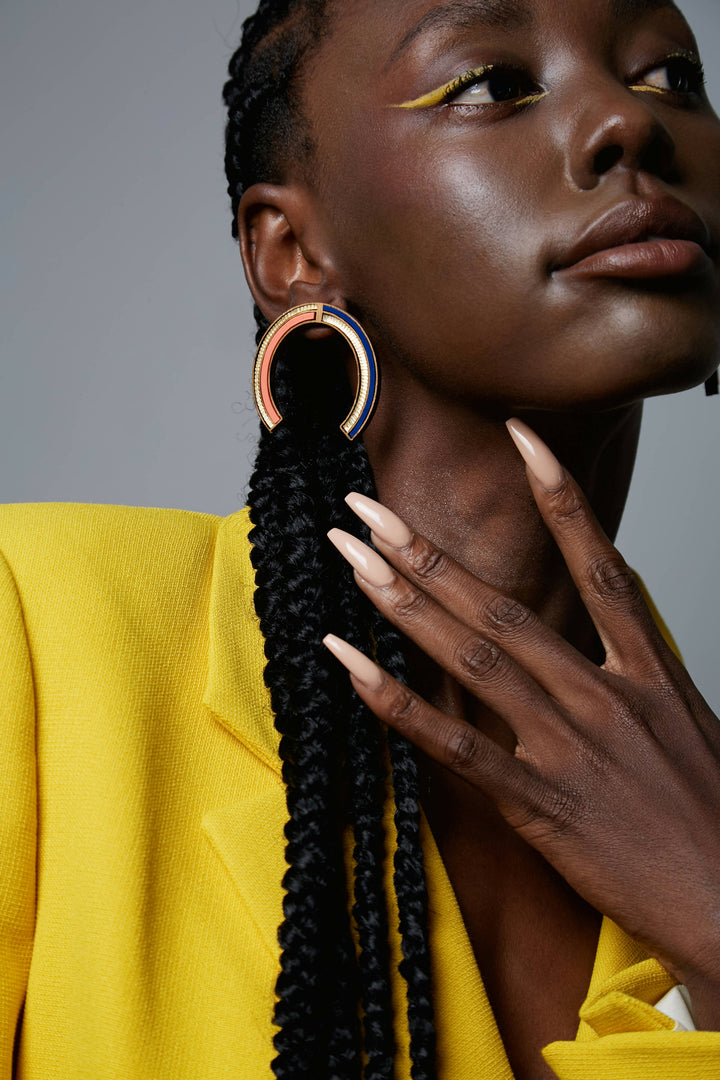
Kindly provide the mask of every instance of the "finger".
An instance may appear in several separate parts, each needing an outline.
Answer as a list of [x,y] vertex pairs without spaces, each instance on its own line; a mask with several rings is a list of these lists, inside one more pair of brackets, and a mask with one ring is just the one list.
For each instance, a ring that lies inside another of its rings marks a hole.
[[607,537],[579,486],[563,468],[543,441],[522,421],[514,418],[507,423],[509,432],[526,464],[531,488],[541,514],[560,549],[577,588],[599,634],[606,652],[606,667],[610,670],[650,674],[666,666],[669,651],[653,619],[634,574],[618,551]]
[[475,786],[481,788],[506,811],[531,804],[537,782],[529,768],[465,721],[447,715],[430,705],[407,687],[397,681],[353,646],[335,635],[329,634],[322,641],[350,673],[354,688],[366,704],[379,719],[408,739],[430,757]]
[[419,589],[391,567],[381,556],[350,534],[334,528],[327,536],[356,571],[357,583],[381,613],[463,686],[505,720],[523,742],[541,726],[546,729],[558,725],[557,706],[531,676],[494,642],[470,627],[440,606],[429,594]]
[[578,698],[587,699],[589,685],[599,678],[599,671],[591,662],[540,620],[530,608],[478,578],[422,535],[411,531],[398,516],[378,502],[353,491],[346,498],[346,502],[371,529],[374,544],[400,573],[472,629],[494,641],[531,675],[549,695],[562,694],[562,701],[571,708]]

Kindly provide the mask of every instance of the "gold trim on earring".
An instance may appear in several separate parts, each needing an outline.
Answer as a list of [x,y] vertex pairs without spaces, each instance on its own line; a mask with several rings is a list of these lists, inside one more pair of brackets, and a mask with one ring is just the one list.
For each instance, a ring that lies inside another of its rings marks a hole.
[[277,349],[286,336],[302,324],[319,323],[332,327],[341,333],[350,346],[356,361],[358,376],[358,386],[352,408],[340,426],[347,439],[355,440],[369,420],[376,404],[379,386],[379,371],[373,348],[364,330],[352,316],[338,308],[321,304],[303,304],[289,309],[273,322],[264,335],[258,347],[253,366],[252,384],[256,408],[264,425],[270,432],[281,422],[282,416],[274,400],[271,385],[272,366]]

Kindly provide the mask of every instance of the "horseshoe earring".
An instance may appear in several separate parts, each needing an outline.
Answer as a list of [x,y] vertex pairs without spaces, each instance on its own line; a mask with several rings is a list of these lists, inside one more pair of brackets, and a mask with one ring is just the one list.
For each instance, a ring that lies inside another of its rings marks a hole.
[[355,440],[370,419],[376,402],[379,384],[379,374],[377,362],[371,343],[359,323],[346,312],[328,305],[318,304],[303,304],[290,309],[273,322],[261,340],[254,360],[252,381],[255,405],[263,423],[270,432],[281,422],[282,418],[273,398],[270,381],[273,359],[280,344],[286,336],[299,326],[314,323],[330,326],[339,331],[350,345],[356,361],[358,373],[358,388],[352,408],[339,427],[349,440]]

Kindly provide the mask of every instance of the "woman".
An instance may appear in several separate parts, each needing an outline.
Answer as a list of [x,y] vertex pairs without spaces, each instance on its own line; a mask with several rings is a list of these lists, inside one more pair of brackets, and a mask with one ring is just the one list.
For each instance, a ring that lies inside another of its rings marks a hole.
[[[720,127],[705,98],[695,40],[674,5],[644,0],[497,2],[260,5],[230,66],[227,169],[234,219],[261,325],[300,304],[329,305],[358,317],[378,354],[383,386],[362,443],[337,430],[355,390],[346,355],[322,329],[296,332],[276,364],[274,387],[283,422],[262,437],[250,498],[252,561],[276,733],[260,684],[260,639],[251,614],[244,514],[227,520],[155,511],[8,509],[3,522],[9,708],[3,738],[17,767],[9,775],[3,940],[8,942],[4,1065],[21,1076],[266,1076],[312,1077],[397,1076],[587,1077],[711,1076],[720,1058],[717,815],[720,744],[716,720],[663,640],[631,575],[611,545],[629,484],[643,398],[710,380],[717,363]],[[682,983],[700,1032],[680,1031],[661,1003]],[[280,831],[289,812],[276,1008],[272,1019],[284,863]],[[371,527],[377,553],[353,540],[359,519]],[[40,824],[35,924],[35,755]],[[320,643],[323,638],[353,676],[352,685]],[[330,538],[359,574],[355,582],[323,534]],[[39,527],[48,538],[39,553],[28,548]]]

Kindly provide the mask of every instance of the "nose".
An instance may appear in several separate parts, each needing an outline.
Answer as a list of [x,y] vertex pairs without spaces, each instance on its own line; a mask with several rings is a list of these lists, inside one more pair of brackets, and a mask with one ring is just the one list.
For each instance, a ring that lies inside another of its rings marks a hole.
[[595,188],[605,175],[614,171],[645,172],[667,181],[674,177],[676,149],[671,133],[659,118],[655,110],[651,91],[632,90],[616,82],[612,87],[604,85],[592,93],[585,87],[584,101],[575,116],[577,126],[570,150],[569,171],[574,184],[583,191]]

